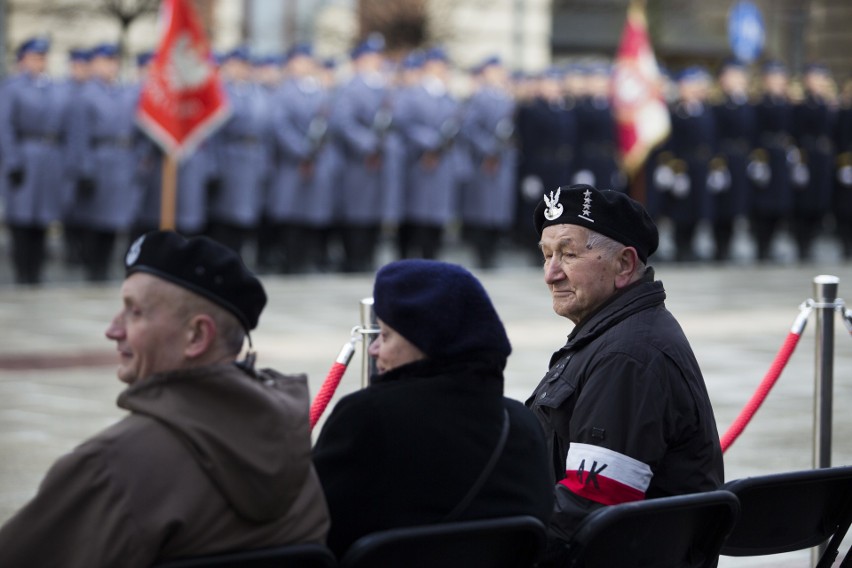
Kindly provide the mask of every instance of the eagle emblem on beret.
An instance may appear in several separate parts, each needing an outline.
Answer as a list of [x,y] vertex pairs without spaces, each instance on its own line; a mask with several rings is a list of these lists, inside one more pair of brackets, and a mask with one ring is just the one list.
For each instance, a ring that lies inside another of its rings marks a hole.
[[125,259],[125,263],[127,267],[132,266],[138,259],[141,253],[142,245],[145,239],[145,235],[142,235],[133,242],[126,255]]
[[547,207],[544,212],[544,216],[547,220],[552,221],[560,217],[563,212],[563,205],[559,201],[561,191],[561,187],[556,189],[555,196],[553,190],[550,193],[549,199],[547,194],[544,195],[544,201]]

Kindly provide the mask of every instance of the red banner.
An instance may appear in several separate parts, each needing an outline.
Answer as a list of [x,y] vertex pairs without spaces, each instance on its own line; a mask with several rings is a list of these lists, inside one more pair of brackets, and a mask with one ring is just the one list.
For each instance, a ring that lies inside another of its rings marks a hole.
[[641,168],[651,150],[668,136],[670,129],[670,118],[662,92],[661,76],[649,38],[643,4],[634,0],[629,7],[627,19],[616,58],[612,86],[613,107],[617,123],[619,149],[625,170],[632,176]]
[[193,8],[191,0],[164,0],[161,15],[161,36],[159,46],[141,90],[137,119],[141,127],[170,155],[179,158],[188,154],[207,136],[227,118],[229,113],[226,95],[222,87],[207,39]]

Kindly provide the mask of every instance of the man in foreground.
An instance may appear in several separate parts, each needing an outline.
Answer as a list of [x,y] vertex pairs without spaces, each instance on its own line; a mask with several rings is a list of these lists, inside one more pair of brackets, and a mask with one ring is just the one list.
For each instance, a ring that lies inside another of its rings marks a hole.
[[551,192],[536,209],[535,224],[544,258],[545,281],[551,291],[554,311],[576,324],[565,345],[551,357],[550,369],[526,403],[539,418],[548,440],[555,485],[555,503],[550,525],[547,566],[562,566],[568,540],[586,515],[602,506],[715,489],[723,483],[723,462],[714,415],[698,363],[679,324],[665,306],[665,291],[646,262],[658,245],[658,231],[644,207],[624,194],[577,184]]
[[126,256],[127,277],[122,286],[123,305],[105,331],[116,344],[119,356],[118,378],[129,385],[117,400],[131,414],[87,441],[53,464],[34,499],[0,529],[0,565],[20,567],[87,567],[102,566],[147,567],[157,560],[307,542],[323,542],[328,528],[328,514],[323,494],[311,462],[307,388],[304,376],[284,376],[270,370],[255,371],[249,361],[236,362],[248,332],[255,328],[267,298],[260,281],[247,270],[237,254],[206,237],[187,239],[173,232],[151,232],[134,241]]

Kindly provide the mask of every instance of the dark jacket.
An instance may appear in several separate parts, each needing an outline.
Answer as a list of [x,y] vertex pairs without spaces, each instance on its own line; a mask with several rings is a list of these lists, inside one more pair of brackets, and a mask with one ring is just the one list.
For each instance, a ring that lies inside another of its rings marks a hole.
[[528,514],[547,522],[552,506],[552,486],[549,480],[544,437],[533,415],[520,403],[503,397],[502,364],[481,358],[471,361],[418,361],[375,376],[372,386],[343,398],[335,407],[321,433],[314,450],[314,461],[327,497],[332,520],[328,545],[340,556],[358,537],[383,529],[441,522],[464,497],[485,467],[500,437],[505,407],[510,417],[510,431],[502,455],[483,488],[457,520]]
[[310,460],[307,379],[264,370],[256,380],[234,365],[218,365],[153,376],[122,391],[117,404],[132,413],[62,457],[49,471],[35,498],[0,529],[0,566],[83,568],[146,568],[158,560],[296,543],[323,542],[328,528],[328,514],[319,482]]
[[643,499],[705,491],[719,487],[723,481],[723,463],[715,419],[699,366],[679,324],[664,306],[665,294],[662,284],[654,281],[652,268],[645,278],[619,293],[572,331],[565,346],[553,355],[551,367],[527,403],[542,423],[549,445],[552,472],[556,486],[556,502],[550,528],[555,537],[567,540],[585,515],[605,505]]

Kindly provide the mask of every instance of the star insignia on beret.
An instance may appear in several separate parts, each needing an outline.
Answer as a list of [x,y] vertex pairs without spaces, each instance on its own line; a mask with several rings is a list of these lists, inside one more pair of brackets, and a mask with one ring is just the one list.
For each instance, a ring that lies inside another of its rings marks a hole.
[[592,192],[587,188],[583,194],[584,198],[582,208],[582,212],[578,216],[590,222],[594,223],[594,221],[591,217],[591,210],[592,200],[591,198]]
[[544,201],[548,208],[544,211],[544,215],[547,220],[552,221],[560,217],[563,212],[563,207],[559,200],[561,191],[561,187],[556,190],[555,197],[553,190],[550,193],[549,199],[547,194],[544,195]]

